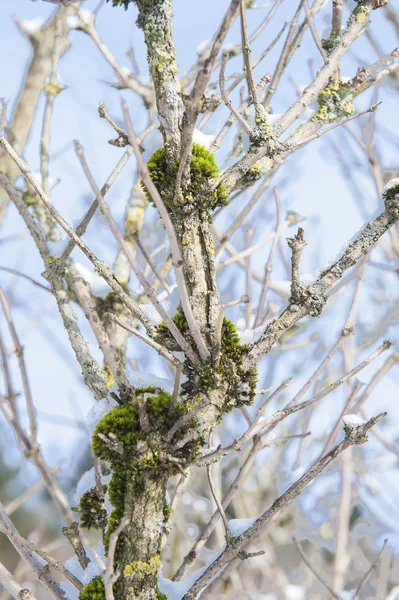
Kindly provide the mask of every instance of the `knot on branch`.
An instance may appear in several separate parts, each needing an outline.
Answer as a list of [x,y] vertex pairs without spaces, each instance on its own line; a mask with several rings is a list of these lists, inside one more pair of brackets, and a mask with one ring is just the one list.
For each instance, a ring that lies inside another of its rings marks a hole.
[[363,424],[345,423],[344,428],[345,436],[354,444],[359,445],[368,442],[368,437],[367,433],[364,429]]
[[298,305],[298,311],[302,307],[306,308],[306,313],[313,317],[317,317],[320,316],[326,304],[328,296],[328,287],[320,283],[309,285],[298,280],[293,287],[292,285],[292,294],[290,300],[291,306],[291,310],[295,310],[294,307]]

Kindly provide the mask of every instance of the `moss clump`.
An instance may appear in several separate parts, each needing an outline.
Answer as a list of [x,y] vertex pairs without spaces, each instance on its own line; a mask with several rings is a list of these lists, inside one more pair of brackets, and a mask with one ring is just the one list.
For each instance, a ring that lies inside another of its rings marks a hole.
[[81,591],[78,596],[79,600],[105,600],[105,591],[103,582],[100,576],[96,576],[86,585],[84,587]]
[[[137,403],[128,403],[117,406],[104,415],[96,425],[92,439],[92,448],[96,457],[108,462],[112,469],[112,476],[107,489],[110,502],[114,509],[109,517],[107,530],[104,537],[104,545],[107,552],[110,535],[117,527],[124,514],[124,504],[128,487],[140,496],[146,478],[151,478],[172,476],[178,472],[176,464],[168,460],[164,448],[166,431],[190,408],[187,404],[179,403],[170,411],[172,396],[163,390],[151,386],[146,388],[137,388],[135,392],[136,396],[142,396],[145,402],[145,409],[151,428],[151,432],[144,432],[141,427]],[[176,459],[191,461],[198,452],[203,441],[199,436],[198,440],[189,441],[175,452]],[[176,433],[174,440],[178,441],[186,436],[189,429],[196,426],[196,421],[193,419]],[[123,532],[118,539],[118,546],[124,543]]]
[[[84,493],[79,500],[80,525],[85,528],[90,529],[92,528],[104,530],[107,524],[107,514],[104,503],[104,493],[102,493],[96,488],[92,488]],[[103,490],[106,491],[106,486]]]
[[[242,344],[234,324],[231,320],[224,318],[222,327],[220,347],[220,357],[219,364],[211,363],[206,364],[192,370],[192,375],[182,387],[188,396],[197,391],[206,393],[228,382],[228,388],[225,398],[225,402],[221,410],[221,415],[245,404],[250,404],[254,401],[257,378],[256,369],[244,369],[242,365],[247,349],[247,345]],[[194,345],[182,308],[179,306],[176,313],[172,318],[179,331]],[[156,330],[161,341],[173,350],[176,350],[175,343],[165,323],[161,322]]]
[[[118,6],[122,6],[127,10],[130,3],[134,3],[136,1],[134,0],[112,0],[112,6],[116,7]],[[111,0],[107,0],[108,3]]]
[[169,520],[171,516],[171,508],[169,503],[167,502],[166,501],[163,507],[163,511],[164,521],[166,524]]
[[[183,194],[186,205],[190,205],[207,210],[211,210],[226,203],[227,196],[224,184],[220,184],[214,191],[212,186],[219,174],[219,170],[212,153],[198,143],[192,143],[192,158],[190,166],[190,182],[187,189],[183,190]],[[176,177],[179,164],[179,160],[171,167],[167,164],[164,146],[154,152],[147,162],[149,172],[168,210],[173,213],[179,208],[175,201],[175,195]],[[144,186],[144,188],[148,201],[154,204],[147,190]]]
[[312,121],[324,123],[328,123],[338,119],[347,117],[351,115],[355,112],[355,108],[352,102],[354,95],[354,91],[341,81],[336,81],[336,82],[320,91],[317,99],[319,107],[312,117]]

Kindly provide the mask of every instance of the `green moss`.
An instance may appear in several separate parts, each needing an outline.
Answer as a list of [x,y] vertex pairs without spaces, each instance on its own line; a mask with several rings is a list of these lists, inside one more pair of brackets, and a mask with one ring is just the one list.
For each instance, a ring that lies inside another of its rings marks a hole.
[[[102,493],[96,488],[92,488],[84,493],[81,497],[79,501],[80,525],[85,528],[90,529],[92,528],[97,529],[105,529],[107,522],[107,513],[104,504],[104,493]],[[103,491],[107,491],[105,487]]]
[[[117,406],[104,415],[96,425],[92,439],[92,448],[95,456],[109,463],[112,469],[112,476],[107,489],[110,502],[114,509],[108,519],[108,525],[104,538],[104,545],[107,552],[111,533],[115,530],[124,514],[124,504],[128,487],[139,496],[145,486],[146,478],[172,476],[178,472],[176,464],[164,458],[165,434],[170,428],[189,408],[189,404],[179,403],[170,411],[172,396],[163,390],[151,386],[146,388],[136,388],[135,395],[144,396],[145,408],[151,428],[150,432],[143,432],[141,428],[138,407],[136,401]],[[192,461],[204,442],[199,435],[197,440],[188,442],[174,453],[177,459]],[[190,428],[196,427],[197,423],[194,418],[178,431],[173,440],[177,441],[185,437]],[[118,546],[124,544],[124,532],[118,538]]]
[[96,576],[83,588],[79,594],[79,600],[105,600],[105,594],[104,585],[102,581],[101,576]]
[[319,107],[312,117],[312,121],[324,123],[328,123],[351,115],[355,112],[355,108],[352,102],[354,95],[354,91],[345,84],[340,81],[337,81],[330,86],[328,86],[321,90],[317,98]]
[[169,520],[171,516],[171,508],[169,503],[167,502],[166,501],[163,507],[163,511],[164,521],[166,524]]
[[[112,0],[112,6],[116,7],[119,6],[123,6],[126,11],[129,5],[130,4],[135,2],[135,0]],[[108,2],[111,0],[105,0]]]
[[[224,317],[221,336],[221,352],[219,364],[209,363],[193,370],[195,382],[190,378],[182,387],[188,395],[193,391],[206,393],[216,388],[223,382],[228,382],[229,385],[221,415],[232,410],[233,408],[252,403],[255,396],[257,377],[255,369],[243,369],[242,364],[248,345],[242,344],[234,324],[231,320]],[[172,318],[179,331],[194,345],[182,308],[179,306],[176,313]],[[165,323],[161,322],[157,329],[157,333],[163,343],[173,345],[174,341]]]
[[[191,204],[206,210],[211,210],[226,203],[227,196],[224,185],[220,184],[214,191],[212,185],[219,175],[219,170],[213,155],[205,147],[193,142],[192,151],[192,158],[190,166],[191,178],[187,189],[182,192],[187,205]],[[179,160],[171,167],[167,165],[164,147],[161,147],[154,152],[147,162],[149,172],[165,204],[171,213],[179,208],[175,203],[175,193],[176,177],[179,164]],[[147,189],[143,187],[149,201],[153,203]]]

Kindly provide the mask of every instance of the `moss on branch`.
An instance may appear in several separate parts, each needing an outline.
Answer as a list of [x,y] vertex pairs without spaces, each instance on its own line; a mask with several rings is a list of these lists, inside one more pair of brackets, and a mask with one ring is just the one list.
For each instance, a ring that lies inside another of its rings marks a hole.
[[[199,208],[208,211],[225,204],[227,199],[224,185],[220,184],[216,189],[211,189],[219,174],[219,170],[213,155],[206,148],[199,144],[193,142],[192,151],[192,157],[190,167],[190,182],[187,189],[183,190],[185,205]],[[176,177],[180,160],[176,161],[172,167],[168,166],[164,146],[154,152],[147,162],[150,175],[163,201],[170,212],[175,212],[181,208],[175,201]],[[144,190],[149,202],[153,204],[153,200],[144,185]]]
[[[200,366],[190,370],[188,374],[188,380],[182,387],[188,398],[199,393],[206,394],[227,384],[227,392],[224,396],[224,402],[220,409],[220,418],[235,408],[253,403],[257,379],[256,369],[243,369],[243,361],[247,351],[247,345],[242,344],[234,324],[231,320],[224,317],[220,340],[220,354],[218,360]],[[180,305],[172,319],[179,331],[194,345],[184,313]],[[174,349],[174,341],[165,323],[161,322],[157,329],[157,335],[162,343]]]

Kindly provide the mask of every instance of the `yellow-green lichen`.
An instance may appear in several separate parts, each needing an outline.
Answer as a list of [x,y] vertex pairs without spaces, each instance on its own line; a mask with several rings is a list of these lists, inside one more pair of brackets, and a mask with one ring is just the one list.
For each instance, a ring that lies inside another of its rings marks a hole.
[[[213,155],[202,145],[193,142],[192,151],[192,157],[190,167],[190,182],[187,189],[183,190],[183,196],[186,203],[207,210],[211,210],[226,203],[227,196],[224,185],[220,184],[216,189],[211,189],[219,174],[219,170]],[[154,152],[147,162],[147,167],[161,197],[170,212],[174,212],[178,208],[175,202],[175,195],[176,177],[179,164],[179,160],[171,167],[167,165],[164,146]],[[143,187],[149,201],[153,202],[148,190]]]
[[354,95],[354,91],[344,83],[341,81],[337,81],[331,85],[326,87],[320,91],[317,99],[319,107],[312,117],[312,121],[316,122],[327,123],[332,122],[338,119],[345,118],[353,114],[355,110],[355,108],[352,102]]
[[150,558],[149,562],[145,562],[138,560],[133,562],[125,566],[122,574],[126,577],[131,577],[138,581],[145,579],[149,575],[156,574],[161,566],[160,555],[158,554]]

